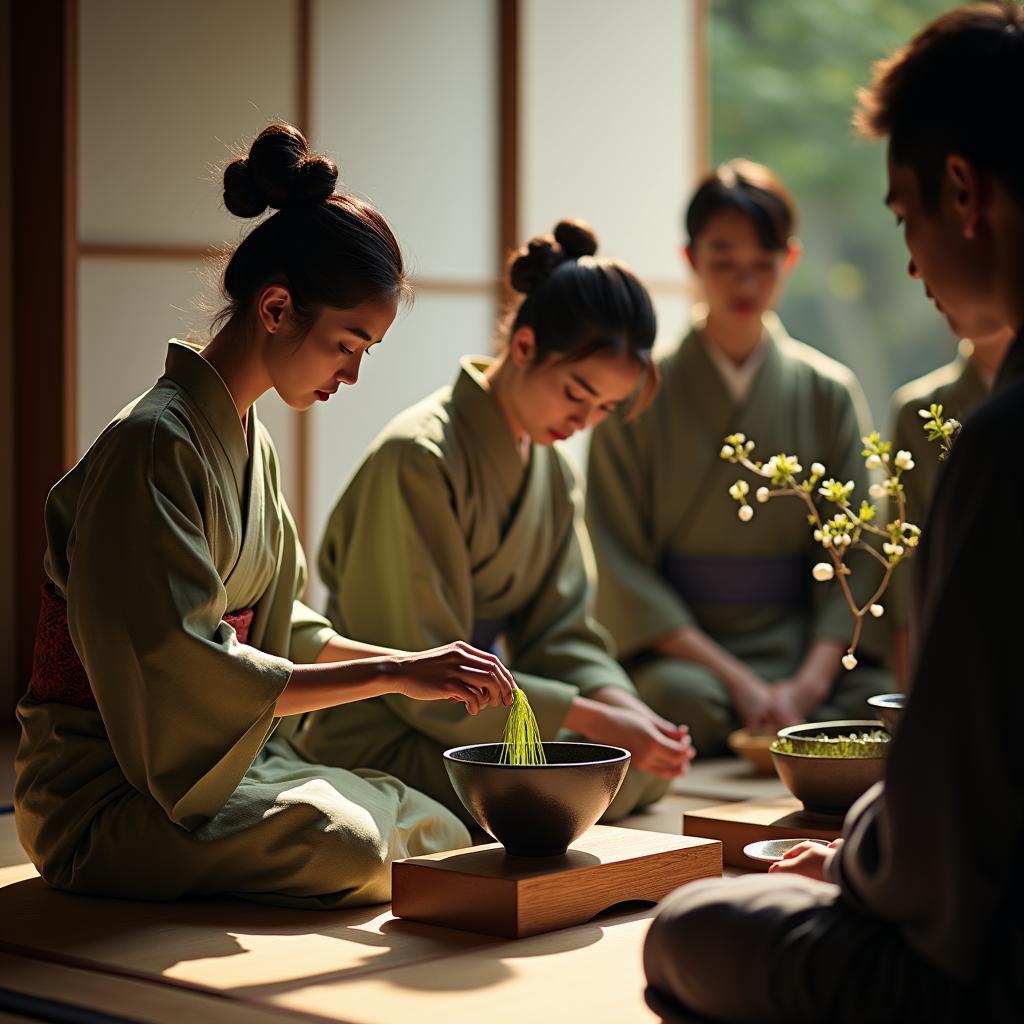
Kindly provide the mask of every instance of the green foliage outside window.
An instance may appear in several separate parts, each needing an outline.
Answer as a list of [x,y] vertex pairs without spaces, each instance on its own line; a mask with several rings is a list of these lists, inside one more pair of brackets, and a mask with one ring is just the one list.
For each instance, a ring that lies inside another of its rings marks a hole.
[[909,39],[925,23],[954,5],[950,0],[710,0],[711,154],[715,164],[741,155],[768,165],[781,176],[798,200],[804,255],[790,281],[779,312],[791,334],[849,365],[856,372],[868,396],[876,426],[887,431],[888,401],[897,386],[946,362],[956,349],[947,324],[923,297],[923,285],[907,276],[908,256],[892,215],[885,207],[885,147],[855,138],[849,123],[857,87],[868,83],[872,63]]

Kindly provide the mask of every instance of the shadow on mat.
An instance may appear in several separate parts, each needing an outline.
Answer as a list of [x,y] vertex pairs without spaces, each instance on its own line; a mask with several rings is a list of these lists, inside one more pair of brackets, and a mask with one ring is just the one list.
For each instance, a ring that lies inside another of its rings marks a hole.
[[[599,915],[595,921],[559,932],[514,941],[387,917],[378,927],[363,927],[389,913],[388,904],[335,911],[305,911],[225,899],[149,902],[79,896],[55,890],[37,877],[0,888],[0,919],[5,923],[0,949],[85,967],[115,969],[142,977],[203,985],[179,971],[165,978],[175,967],[197,961],[244,956],[252,962],[252,976],[266,978],[282,963],[301,962],[304,955],[286,942],[290,938],[316,936],[361,948],[358,953],[339,951],[340,968],[249,984],[216,986],[218,991],[248,999],[261,999],[318,985],[333,984],[393,969],[381,979],[403,987],[426,991],[455,991],[485,988],[507,980],[514,972],[508,963],[519,958],[562,954],[597,943],[606,929],[649,911],[649,907],[621,919],[621,910],[637,911],[633,905]],[[453,973],[443,968],[444,961],[463,954],[500,948],[500,955],[474,957],[471,969]],[[281,937],[281,954],[269,961],[265,943],[258,951],[245,947],[248,936]]]

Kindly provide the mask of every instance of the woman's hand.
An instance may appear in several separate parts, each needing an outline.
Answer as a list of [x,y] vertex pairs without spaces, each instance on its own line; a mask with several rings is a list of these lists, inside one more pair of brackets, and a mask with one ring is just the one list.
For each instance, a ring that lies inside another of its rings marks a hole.
[[[682,724],[676,725],[660,716],[633,693],[617,686],[607,686],[588,692],[588,698],[603,703],[632,710],[643,715],[661,732],[672,739],[681,740],[689,735],[688,725]],[[691,747],[690,759],[695,755],[695,750]]]
[[461,640],[437,648],[412,654],[397,654],[390,657],[389,675],[394,677],[389,690],[417,700],[451,699],[462,702],[471,716],[484,708],[494,706],[511,706],[516,685],[510,672],[494,654],[479,650]]
[[749,671],[725,683],[729,692],[742,725],[749,729],[756,729],[762,726],[773,723],[773,705],[771,688],[753,673]]
[[770,865],[769,872],[797,874],[819,881],[825,881],[825,870],[832,857],[843,841],[840,837],[826,846],[817,843],[803,842],[793,847],[784,854],[782,859]]
[[815,697],[806,692],[796,681],[786,680],[768,687],[768,702],[764,712],[763,724],[781,727],[802,724],[807,720],[807,714],[817,702]]
[[[664,778],[673,778],[687,771],[694,752],[687,732],[680,735],[667,735],[652,719],[648,708],[646,713],[631,708],[614,706],[587,698],[577,697],[564,724],[593,742],[622,747],[631,752],[633,768]],[[674,732],[683,727],[669,727]]]

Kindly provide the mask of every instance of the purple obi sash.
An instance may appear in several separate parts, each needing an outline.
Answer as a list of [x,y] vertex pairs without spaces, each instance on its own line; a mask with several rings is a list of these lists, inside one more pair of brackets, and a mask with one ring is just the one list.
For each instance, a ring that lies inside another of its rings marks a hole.
[[689,605],[700,606],[805,606],[810,603],[810,568],[803,557],[794,555],[767,557],[694,557],[666,556],[662,564],[662,575]]

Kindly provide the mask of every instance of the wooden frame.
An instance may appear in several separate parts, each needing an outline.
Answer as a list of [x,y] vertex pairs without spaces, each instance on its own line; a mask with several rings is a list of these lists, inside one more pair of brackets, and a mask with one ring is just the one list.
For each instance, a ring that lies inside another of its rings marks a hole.
[[32,46],[12,45],[12,139],[18,142],[12,149],[12,236],[14,423],[15,635],[15,677],[4,704],[11,710],[29,680],[46,542],[42,511],[49,488],[71,465],[75,455],[77,274],[76,243],[77,5],[76,0],[39,0],[31,4],[11,5],[11,40],[32,40]]

